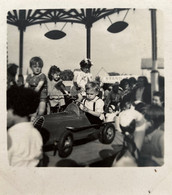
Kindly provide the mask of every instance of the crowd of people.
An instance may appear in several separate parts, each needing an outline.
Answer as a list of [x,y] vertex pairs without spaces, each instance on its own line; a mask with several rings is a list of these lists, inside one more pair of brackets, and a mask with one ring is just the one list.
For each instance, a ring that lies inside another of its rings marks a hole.
[[91,123],[113,122],[116,130],[120,132],[124,135],[124,139],[123,150],[118,154],[111,166],[159,166],[163,165],[164,153],[164,86],[161,82],[159,91],[155,91],[151,98],[151,85],[145,76],[139,76],[137,80],[133,77],[116,82],[112,85],[108,84],[103,84],[99,78],[93,79],[91,72],[92,61],[86,58],[80,62],[80,69],[76,69],[74,72],[73,84],[68,92],[61,78],[61,71],[58,66],[52,65],[49,70],[47,76],[42,72],[43,62],[40,57],[33,57],[30,61],[30,67],[33,73],[28,75],[22,86],[18,86],[15,77],[16,71],[8,72],[7,85],[7,117],[8,139],[8,152],[10,165],[15,166],[39,166],[39,162],[42,157],[42,140],[38,131],[33,127],[33,123],[37,116],[59,112],[63,111],[70,102],[70,98],[75,99],[79,107],[86,115]]

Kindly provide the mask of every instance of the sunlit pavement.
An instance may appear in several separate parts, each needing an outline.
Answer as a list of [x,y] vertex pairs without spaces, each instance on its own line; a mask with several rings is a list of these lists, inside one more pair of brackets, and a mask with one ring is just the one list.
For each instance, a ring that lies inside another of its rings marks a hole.
[[57,150],[57,153],[54,157],[54,153],[52,150],[44,153],[44,167],[110,167],[116,155],[122,148],[123,141],[123,137],[121,133],[116,131],[116,135],[114,141],[110,144],[104,144],[100,143],[98,139],[87,142],[82,142],[78,144],[78,143],[74,145],[71,155],[66,158],[60,158]]

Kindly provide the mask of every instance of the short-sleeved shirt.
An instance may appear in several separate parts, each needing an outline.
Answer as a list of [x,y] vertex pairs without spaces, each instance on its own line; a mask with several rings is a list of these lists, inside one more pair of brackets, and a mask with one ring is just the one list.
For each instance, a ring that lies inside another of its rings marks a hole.
[[73,83],[74,83],[72,87],[71,88],[71,95],[76,95],[78,94],[78,90],[76,88],[75,84],[76,82],[79,88],[80,88],[79,91],[81,93],[84,95],[85,95],[85,85],[90,81],[92,81],[92,74],[90,73],[86,73],[81,70],[75,70],[74,73]]
[[45,82],[44,83],[41,89],[40,90],[40,99],[44,100],[45,99],[47,98],[47,79],[45,74],[42,73],[38,75],[29,74],[26,79],[26,81],[29,85],[30,88],[34,89],[39,85],[37,84],[41,81]]
[[40,134],[37,129],[34,128],[32,123],[30,122],[23,122],[15,125],[8,129],[8,152],[9,162],[10,166],[21,167],[33,167],[37,166],[41,157],[42,153],[42,144],[43,146],[42,138]]

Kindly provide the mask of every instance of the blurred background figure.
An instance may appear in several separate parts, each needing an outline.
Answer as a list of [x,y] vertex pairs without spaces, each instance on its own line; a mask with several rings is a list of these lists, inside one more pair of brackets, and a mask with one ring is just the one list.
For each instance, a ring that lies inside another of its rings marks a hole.
[[147,77],[143,76],[139,76],[137,82],[136,86],[133,90],[132,92],[133,96],[133,101],[139,102],[143,102],[147,104],[150,104],[151,102],[151,86],[148,82]]
[[9,163],[10,166],[19,167],[34,167],[38,165],[40,160],[42,157],[42,144],[43,146],[42,138],[38,130],[34,128],[32,123],[30,121],[30,115],[36,111],[38,107],[39,103],[39,94],[31,89],[17,86],[11,86],[7,91],[7,143]]
[[10,86],[15,85],[17,84],[15,79],[17,72],[18,66],[16,64],[12,63],[11,63],[7,65],[7,89],[11,88],[10,87]]

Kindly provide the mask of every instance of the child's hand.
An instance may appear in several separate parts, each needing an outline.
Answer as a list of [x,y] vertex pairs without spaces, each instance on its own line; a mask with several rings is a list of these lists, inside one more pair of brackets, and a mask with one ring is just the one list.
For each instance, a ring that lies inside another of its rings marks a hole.
[[82,109],[84,112],[88,112],[90,110],[85,106],[84,105]]

